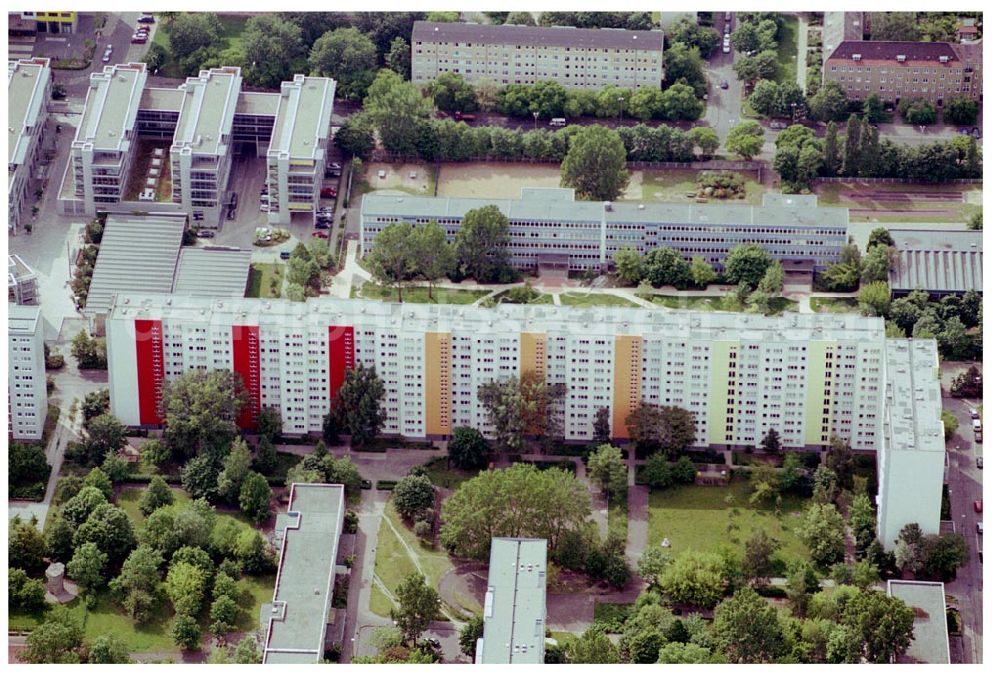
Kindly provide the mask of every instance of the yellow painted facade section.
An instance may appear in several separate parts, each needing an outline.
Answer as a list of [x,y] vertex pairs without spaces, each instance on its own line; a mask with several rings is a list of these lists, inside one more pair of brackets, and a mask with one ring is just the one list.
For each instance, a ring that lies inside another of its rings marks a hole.
[[519,368],[521,377],[533,372],[536,377],[544,379],[546,375],[546,334],[523,332],[520,336],[520,347]]
[[728,395],[730,355],[734,350],[737,354],[736,363],[738,368],[739,358],[739,343],[730,341],[714,341],[710,349],[710,367],[708,439],[709,444],[723,444],[727,443],[726,436],[727,401]]
[[426,332],[425,337],[425,435],[450,435],[452,431],[452,415],[451,340],[450,333]]
[[36,12],[34,17],[30,17],[39,21],[65,23],[75,23],[77,16],[77,12]]
[[836,342],[828,341],[809,341],[807,353],[807,365],[804,440],[805,445],[826,445],[829,441],[823,441],[823,401],[829,397],[824,395],[825,384],[828,380],[832,384],[832,368],[830,369],[831,379],[826,379],[826,352],[836,350]]
[[612,418],[612,438],[629,438],[629,433],[625,420],[640,403],[642,336],[616,336],[614,355],[614,384]]

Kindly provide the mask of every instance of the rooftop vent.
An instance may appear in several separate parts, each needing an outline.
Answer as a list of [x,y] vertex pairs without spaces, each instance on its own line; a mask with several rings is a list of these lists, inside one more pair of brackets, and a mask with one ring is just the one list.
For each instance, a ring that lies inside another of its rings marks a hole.
[[643,204],[639,204],[638,206],[638,210],[643,210],[645,209],[645,205]]
[[609,212],[612,211],[612,204],[609,200],[604,202],[604,207],[605,211]]
[[947,55],[943,55],[939,57],[939,62],[942,63],[948,63],[950,59]]
[[896,56],[896,60],[899,62],[905,62],[906,60],[906,56],[905,54],[901,54]]
[[852,59],[855,61],[859,61],[862,59],[862,55],[859,53],[854,53],[856,54],[852,54]]

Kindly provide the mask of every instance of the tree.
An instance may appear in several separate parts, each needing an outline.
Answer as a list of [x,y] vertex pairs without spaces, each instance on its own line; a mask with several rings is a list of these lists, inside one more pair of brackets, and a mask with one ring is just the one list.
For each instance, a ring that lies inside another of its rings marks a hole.
[[974,365],[966,371],[956,376],[953,380],[950,389],[951,397],[964,397],[983,398],[983,383],[981,371]]
[[114,633],[106,633],[98,636],[90,643],[87,660],[88,664],[127,664],[131,662],[127,643]]
[[955,533],[946,533],[941,535],[924,537],[922,551],[924,559],[923,570],[929,578],[949,581],[953,580],[958,569],[966,564],[969,559],[969,551],[968,546],[963,536]]
[[107,502],[107,497],[101,489],[91,486],[85,486],[63,506],[61,515],[70,523],[74,530],[85,522],[92,512],[99,506]]
[[591,478],[599,482],[602,490],[608,497],[620,497],[627,493],[628,479],[628,471],[627,466],[623,460],[621,450],[608,444],[599,446],[589,457],[587,463],[588,473]]
[[414,229],[412,223],[398,222],[389,225],[375,236],[365,261],[366,265],[381,286],[396,286],[398,302],[402,302],[402,294],[405,282],[414,276],[415,265],[412,248],[414,237]]
[[967,223],[968,228],[974,230],[982,231],[983,227],[983,213],[982,208],[977,208],[970,218]]
[[769,117],[783,114],[780,105],[780,100],[778,84],[770,80],[761,80],[756,82],[753,91],[748,99],[748,103],[756,112]]
[[9,489],[34,483],[47,481],[51,471],[51,467],[47,462],[44,449],[39,445],[35,445],[20,443],[10,443],[8,454],[8,469]]
[[849,525],[855,541],[855,554],[860,555],[866,553],[870,545],[876,540],[875,527],[876,522],[875,513],[870,500],[867,494],[856,494],[851,502],[849,518]]
[[171,633],[174,643],[183,648],[189,650],[196,650],[200,648],[202,632],[197,620],[193,616],[184,614],[178,614],[174,621],[171,629]]
[[434,220],[426,224],[413,226],[409,246],[412,262],[413,274],[428,282],[428,297],[433,301],[433,282],[454,271],[455,267],[455,256],[454,247],[447,242],[445,231]]
[[374,367],[358,366],[347,371],[343,382],[338,392],[338,402],[344,406],[344,423],[351,436],[352,445],[368,445],[379,435],[387,415],[381,404],[385,396],[385,388]]
[[732,283],[746,283],[755,288],[762,280],[772,262],[771,258],[763,248],[756,244],[740,244],[730,249],[724,264],[725,272],[727,280]]
[[220,41],[223,31],[223,27],[217,14],[211,13],[179,13],[169,21],[169,38],[170,50],[176,60],[180,61],[201,49],[211,47]]
[[713,267],[701,256],[695,256],[691,262],[691,278],[694,284],[699,287],[704,287],[716,280],[717,275]]
[[718,640],[720,648],[731,663],[767,663],[776,661],[785,651],[786,646],[777,610],[750,588],[745,586],[715,609],[714,632]]
[[722,39],[718,31],[710,27],[700,27],[690,16],[679,16],[667,29],[668,45],[679,43],[689,47],[698,47],[701,58],[709,59],[721,43]]
[[239,606],[235,600],[227,595],[221,595],[212,602],[210,609],[210,616],[211,620],[210,629],[213,635],[221,637],[235,629],[235,624],[240,612]]
[[693,46],[689,47],[681,43],[673,43],[663,52],[664,71],[665,81],[670,85],[680,82],[693,87],[697,97],[702,98],[708,91],[708,84],[704,69],[704,62],[699,48]]
[[361,100],[374,78],[378,64],[378,56],[376,48],[370,38],[352,26],[333,30],[324,34],[313,44],[309,57],[309,66],[316,74],[333,78],[337,81],[338,92],[347,99]]
[[688,130],[688,137],[701,152],[701,158],[705,160],[710,160],[714,155],[719,146],[720,142],[717,134],[713,128],[705,127],[695,127]]
[[644,549],[637,562],[637,571],[639,575],[647,584],[651,585],[656,583],[659,576],[664,570],[669,562],[669,558],[665,552],[659,547],[655,546],[651,546]]
[[86,521],[78,528],[74,537],[74,546],[78,547],[88,542],[93,542],[107,555],[110,562],[115,564],[124,559],[136,544],[132,523],[125,511],[109,503],[105,503],[95,508]]
[[253,465],[254,469],[259,472],[267,474],[273,472],[277,466],[278,462],[278,456],[276,448],[269,439],[262,438],[259,441],[256,454]]
[[576,638],[569,643],[567,649],[567,661],[573,664],[616,664],[620,662],[620,655],[617,647],[604,632],[600,625],[595,624],[589,627],[580,637]]
[[895,243],[888,229],[881,227],[876,227],[869,233],[869,237],[866,246],[866,252],[868,252],[878,245],[883,244],[889,247],[894,247]]
[[570,473],[557,469],[540,470],[530,465],[516,464],[510,468],[485,471],[463,484],[445,502],[442,509],[441,544],[453,553],[462,557],[482,560],[489,556],[491,539],[495,536],[520,536],[546,538],[551,549],[555,548],[560,538],[566,534],[581,528],[590,515],[590,495],[585,486]]
[[218,479],[223,467],[223,458],[219,455],[209,451],[205,451],[189,461],[183,468],[181,478],[183,489],[195,498],[215,498],[217,491]]
[[295,23],[284,20],[275,14],[261,14],[250,18],[245,25],[242,35],[242,46],[243,60],[247,67],[243,71],[244,79],[248,84],[268,88],[277,88],[282,81],[291,80],[296,66],[305,55],[301,29]]
[[83,645],[83,628],[77,616],[66,607],[58,607],[49,612],[42,623],[29,633],[26,639],[26,648],[19,653],[20,660],[30,664],[75,664],[81,662],[78,650]]
[[628,245],[616,250],[613,255],[617,275],[626,285],[634,285],[642,279],[644,274],[643,259],[634,246]]
[[176,457],[183,461],[206,448],[220,454],[228,450],[233,440],[238,434],[236,419],[247,402],[246,390],[240,377],[228,370],[190,370],[165,385],[163,401],[165,430],[164,440]]
[[[667,120],[682,120],[693,121],[698,119],[705,113],[705,106],[696,93],[695,88],[683,82],[675,82],[658,95],[659,113]],[[657,109],[652,109],[649,113],[657,113]],[[632,99],[634,103],[636,94]]]
[[116,453],[109,453],[106,457],[100,469],[109,479],[111,483],[117,484],[123,482],[127,479],[132,467],[131,463],[123,456]]
[[399,74],[389,69],[381,69],[368,89],[364,102],[364,111],[370,115],[377,130],[383,146],[389,152],[403,154],[414,154],[417,150],[417,141],[420,128],[419,122],[427,118],[433,107],[431,100],[423,96],[417,86],[403,80]]
[[398,36],[392,40],[388,54],[386,56],[386,66],[396,72],[405,80],[410,80],[411,56],[411,49],[409,43],[402,36]]
[[105,388],[87,394],[84,399],[82,407],[82,413],[85,424],[95,417],[109,412],[110,408],[110,396],[109,389]]
[[611,432],[609,414],[609,410],[607,406],[600,406],[596,411],[593,426],[593,442],[599,444],[611,442]]
[[41,572],[44,566],[43,560],[46,552],[46,541],[35,522],[25,522],[16,516],[9,523],[8,553],[9,568],[20,568],[31,574],[37,574]]
[[462,653],[471,658],[475,658],[477,643],[478,639],[483,636],[484,624],[482,616],[477,614],[472,617],[465,625],[462,629],[460,635],[460,649]]
[[170,458],[171,453],[168,447],[160,439],[148,439],[140,446],[140,457],[143,462],[158,469],[165,465]]
[[455,238],[455,248],[457,257],[465,274],[472,277],[481,283],[499,281],[510,269],[510,250],[509,221],[496,205],[490,205],[477,209],[470,210],[464,217]]
[[842,119],[847,109],[848,103],[847,98],[842,86],[836,82],[827,82],[821,86],[809,101],[809,109],[812,119],[821,122],[826,122]]
[[464,80],[458,73],[445,72],[426,85],[426,93],[433,101],[438,110],[451,114],[457,112],[468,112],[477,110],[478,106],[474,85]]
[[217,493],[220,498],[231,504],[238,503],[242,484],[251,471],[251,459],[249,447],[243,438],[235,438],[228,454],[223,461],[223,466],[218,476]]
[[831,121],[826,124],[826,130],[824,140],[824,164],[825,174],[835,176],[839,171],[841,164],[837,124]]
[[691,643],[668,642],[660,649],[657,663],[662,664],[718,664],[724,662],[724,658],[714,653],[708,648]]
[[831,504],[811,504],[805,515],[805,521],[797,532],[809,550],[812,557],[819,565],[830,565],[842,561],[844,554],[844,520],[835,506]]
[[625,166],[626,158],[626,151],[621,139],[613,130],[600,126],[588,126],[571,138],[570,145],[561,167],[561,186],[574,188],[581,198],[602,201],[612,201],[617,199],[629,182],[629,174]]
[[448,455],[450,463],[463,470],[477,470],[485,467],[490,449],[487,441],[477,429],[464,426],[460,426],[455,428],[448,446]]
[[752,85],[762,79],[773,79],[777,76],[778,68],[778,58],[775,50],[768,49],[751,56],[745,56],[738,58],[734,65],[737,78],[748,85]]
[[678,250],[667,247],[659,247],[647,252],[643,262],[643,275],[653,286],[672,285],[679,288],[685,287],[691,279],[691,272],[689,263]]
[[258,472],[251,472],[245,478],[241,486],[239,494],[239,505],[242,512],[249,518],[258,523],[264,522],[270,515],[271,490],[266,478]]
[[659,577],[659,583],[665,594],[674,602],[706,608],[714,607],[723,597],[726,585],[724,574],[725,569],[722,557],[715,553],[698,552],[686,550],[673,559]]
[[60,512],[54,518],[47,522],[44,532],[45,544],[45,555],[52,560],[65,563],[69,561],[73,552],[72,540],[75,529]]
[[425,630],[437,615],[441,605],[440,597],[432,587],[427,585],[423,576],[419,573],[414,572],[405,577],[402,583],[396,590],[396,596],[400,606],[391,608],[391,616],[406,638],[415,643],[420,634]]
[[139,623],[147,621],[152,615],[151,609],[158,599],[161,576],[159,570],[164,558],[156,549],[146,545],[139,545],[125,561],[118,577],[112,579],[109,585],[113,596],[123,606],[130,617]]
[[680,407],[670,406],[661,406],[643,403],[630,413],[625,422],[630,438],[647,447],[658,447],[669,457],[676,458],[685,452],[695,441],[696,426],[694,414]]
[[903,114],[906,121],[912,125],[934,125],[937,121],[937,112],[931,103],[923,99],[919,99],[905,104],[900,102],[900,110]]
[[232,555],[240,562],[242,570],[248,574],[263,574],[274,570],[274,552],[267,543],[261,533],[250,528],[246,528],[238,535]]
[[104,573],[107,563],[108,556],[98,548],[96,544],[89,542],[79,546],[75,551],[73,557],[66,566],[67,576],[89,592],[93,592],[103,586],[106,578]]
[[913,639],[914,612],[901,599],[888,596],[882,592],[874,590],[864,590],[856,593],[848,599],[843,611],[841,622],[855,641],[861,658],[870,663],[883,664],[888,663],[896,656],[903,655]]
[[335,144],[347,155],[365,159],[369,158],[375,146],[374,128],[370,118],[363,113],[358,113],[348,117],[337,132],[334,138]]
[[196,617],[203,605],[206,588],[208,584],[208,576],[202,568],[191,564],[178,562],[170,566],[164,585],[165,590],[173,605],[175,611],[180,615],[187,615]]
[[479,385],[477,396],[487,415],[498,442],[512,451],[521,450],[525,445],[525,438],[529,436],[544,437],[559,431],[561,426],[556,417],[555,410],[565,396],[565,384],[547,384],[544,378],[531,372],[518,376],[514,375],[502,382],[494,381]]
[[106,455],[110,452],[118,452],[126,443],[126,428],[118,419],[109,414],[103,414],[92,418],[86,427],[86,436],[84,440],[84,445],[90,463],[98,466],[102,464]]
[[729,130],[726,141],[726,150],[740,156],[745,160],[750,160],[762,151],[764,140],[764,131],[757,122],[744,122],[738,124]]
[[774,428],[770,428],[761,443],[761,447],[768,456],[779,456],[782,450],[782,443],[780,435]]
[[414,475],[410,474],[400,479],[393,490],[393,503],[396,510],[401,516],[407,519],[411,519],[417,514],[433,506],[435,497],[434,485],[426,475]]
[[743,562],[743,571],[755,584],[771,575],[771,559],[774,552],[779,546],[778,542],[769,536],[759,527],[745,542],[745,552]]
[[875,316],[884,317],[888,316],[891,304],[891,293],[887,281],[873,281],[862,286],[858,295],[858,300],[862,313],[868,316]]
[[107,501],[113,497],[113,486],[111,480],[104,471],[99,468],[93,468],[88,472],[83,481],[84,487],[92,487],[99,490]]

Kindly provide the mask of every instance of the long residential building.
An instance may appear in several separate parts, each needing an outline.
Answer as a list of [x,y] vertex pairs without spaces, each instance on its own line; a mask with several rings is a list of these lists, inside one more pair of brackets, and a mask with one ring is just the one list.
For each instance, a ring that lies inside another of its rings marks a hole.
[[862,100],[875,93],[882,101],[897,104],[903,99],[925,99],[933,105],[942,106],[945,101],[960,96],[965,96],[982,103],[983,77],[982,43],[958,44],[921,42],[845,40],[837,46],[824,62],[824,83],[836,82],[842,86],[848,98],[852,100]]
[[541,27],[517,25],[494,25],[417,21],[413,27],[411,45],[411,70],[413,82],[423,85],[444,73],[454,73],[471,83],[491,82],[499,86],[552,81],[569,88],[600,89],[609,85],[632,88],[661,85],[664,36],[662,30],[640,31],[624,29],[591,29],[568,27]]
[[453,240],[467,211],[495,204],[510,222],[510,249],[514,266],[523,269],[550,266],[579,270],[603,270],[613,263],[615,251],[633,245],[641,254],[662,246],[675,248],[689,259],[699,255],[719,270],[731,248],[742,243],[757,243],[785,266],[786,271],[813,271],[835,263],[847,241],[849,212],[846,208],[818,207],[812,202],[768,196],[762,206],[712,204],[683,204],[581,201],[575,200],[573,189],[524,188],[520,199],[485,199],[399,196],[369,193],[362,198],[360,248],[362,255],[370,249],[373,239],[382,229],[395,222],[422,224],[435,220],[445,231],[449,241]]
[[37,171],[46,117],[46,102],[50,94],[51,71],[49,58],[29,58],[8,62],[8,190],[9,200],[8,227],[15,235],[23,224],[33,202],[34,178]]
[[475,662],[479,664],[543,664],[545,652],[547,549],[547,539],[504,538],[494,537],[491,543],[490,562],[486,594],[484,598],[483,635],[477,642]]
[[41,440],[47,412],[47,392],[44,353],[43,326],[40,306],[24,306],[8,303],[8,387],[9,437],[18,440]]

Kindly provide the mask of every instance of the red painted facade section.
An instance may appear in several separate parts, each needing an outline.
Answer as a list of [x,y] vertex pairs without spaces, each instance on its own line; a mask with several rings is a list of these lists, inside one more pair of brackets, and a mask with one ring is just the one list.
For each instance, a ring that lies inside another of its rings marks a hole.
[[343,383],[347,370],[355,367],[354,337],[353,327],[345,326],[328,326],[329,340],[328,346],[329,366],[330,400],[332,406],[335,402],[338,392]]
[[243,429],[253,429],[261,409],[260,384],[260,359],[259,326],[232,326],[233,350],[233,369],[236,374],[241,377],[249,396],[248,402],[237,420],[237,424]]
[[163,393],[164,369],[162,321],[157,320],[135,320],[137,374],[140,424],[145,425],[158,425],[162,423],[160,409]]

